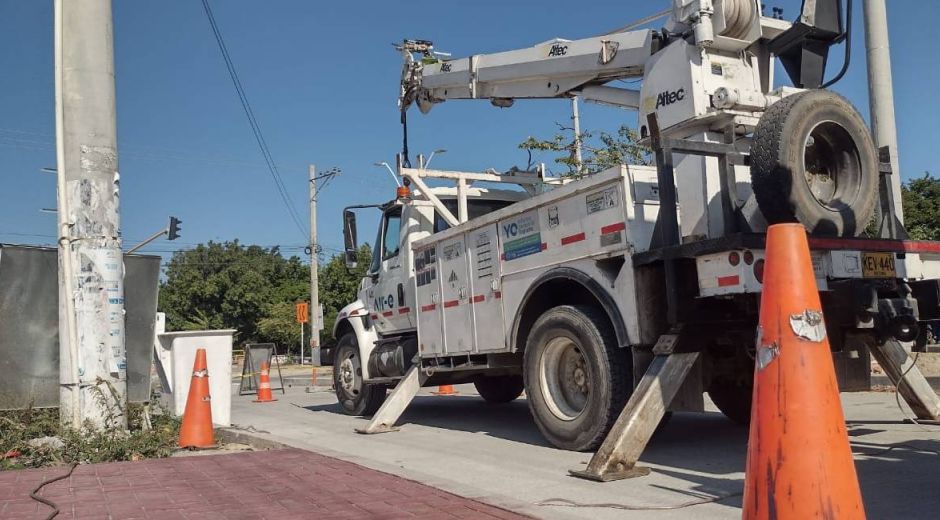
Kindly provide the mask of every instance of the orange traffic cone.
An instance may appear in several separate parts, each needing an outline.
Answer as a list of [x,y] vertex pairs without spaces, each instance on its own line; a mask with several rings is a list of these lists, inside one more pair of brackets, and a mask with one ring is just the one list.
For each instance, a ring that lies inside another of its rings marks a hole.
[[448,384],[449,385],[439,385],[438,390],[431,394],[438,395],[456,395],[460,392],[454,390],[453,386]]
[[263,361],[260,371],[260,376],[257,394],[257,398],[252,402],[272,402],[277,400],[273,398],[270,382],[269,373],[269,363]]
[[205,349],[197,349],[191,382],[180,430],[179,441],[179,446],[185,448],[210,448],[215,446],[211,412],[211,401]]
[[799,224],[777,224],[769,228],[766,245],[766,262],[757,341],[756,365],[742,519],[806,519],[817,518],[864,519],[865,515],[859,486],[847,435],[833,363],[804,227]]

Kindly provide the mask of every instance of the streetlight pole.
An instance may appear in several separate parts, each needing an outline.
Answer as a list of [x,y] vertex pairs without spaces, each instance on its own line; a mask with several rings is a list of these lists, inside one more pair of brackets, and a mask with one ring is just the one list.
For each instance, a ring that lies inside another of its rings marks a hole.
[[448,150],[444,149],[436,149],[431,152],[431,153],[426,162],[422,166],[422,168],[426,169],[430,167],[431,162],[435,156],[435,155],[444,153]]
[[401,187],[401,183],[395,173],[395,172],[387,162],[376,162],[373,166],[382,167],[387,169],[397,186]]

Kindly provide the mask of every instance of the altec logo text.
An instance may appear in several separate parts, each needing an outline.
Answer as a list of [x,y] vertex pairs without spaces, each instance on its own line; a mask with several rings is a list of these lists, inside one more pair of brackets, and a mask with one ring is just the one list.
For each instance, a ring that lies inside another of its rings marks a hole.
[[673,92],[667,91],[660,93],[657,98],[656,106],[655,108],[657,109],[663,106],[667,106],[676,102],[683,100],[685,96],[684,88],[681,88]]
[[548,54],[549,57],[556,56],[563,56],[567,54],[568,46],[559,44],[553,44]]

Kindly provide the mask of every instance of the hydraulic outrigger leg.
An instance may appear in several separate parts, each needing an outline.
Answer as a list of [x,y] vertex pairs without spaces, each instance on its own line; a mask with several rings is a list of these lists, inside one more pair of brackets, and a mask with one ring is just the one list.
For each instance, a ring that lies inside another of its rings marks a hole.
[[649,468],[636,466],[638,460],[663,417],[667,408],[682,385],[691,369],[700,356],[700,352],[686,352],[676,351],[680,334],[666,334],[661,336],[653,350],[655,357],[623,410],[602,444],[584,470],[569,470],[570,475],[603,482],[648,475]]
[[916,416],[918,420],[933,423],[940,421],[940,399],[902,345],[898,342],[893,340],[877,341],[870,345],[870,351],[872,355],[882,368],[901,396],[907,403]]
[[411,402],[427,379],[427,375],[421,368],[420,361],[412,366],[396,386],[392,393],[379,409],[365,428],[355,428],[356,433],[367,434],[385,433],[398,430],[395,424],[400,416]]

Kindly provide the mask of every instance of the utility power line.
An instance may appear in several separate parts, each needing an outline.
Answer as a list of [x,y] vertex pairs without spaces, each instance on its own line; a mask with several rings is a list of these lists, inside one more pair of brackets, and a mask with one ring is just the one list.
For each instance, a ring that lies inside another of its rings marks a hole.
[[307,238],[307,231],[302,222],[296,209],[292,203],[261,129],[242,86],[239,77],[229,54],[223,38],[216,22],[208,0],[203,0],[202,3],[213,33],[240,101],[260,150],[283,203],[294,223],[305,239]]

